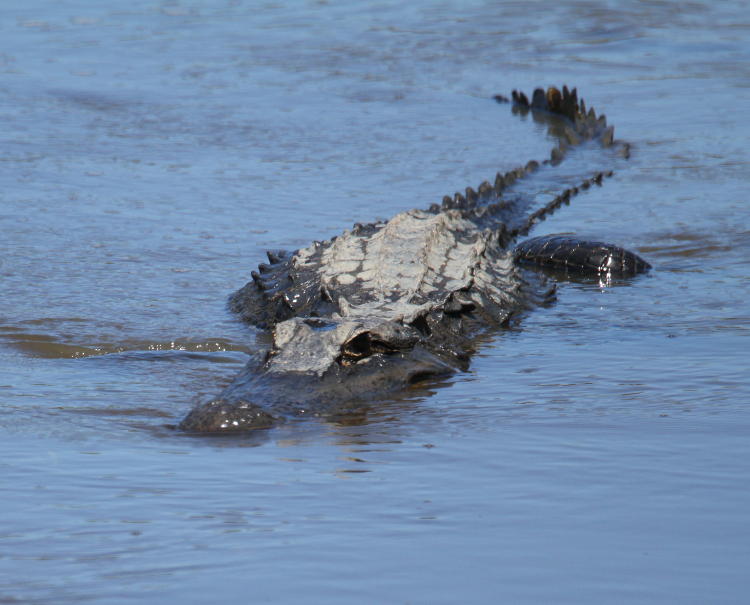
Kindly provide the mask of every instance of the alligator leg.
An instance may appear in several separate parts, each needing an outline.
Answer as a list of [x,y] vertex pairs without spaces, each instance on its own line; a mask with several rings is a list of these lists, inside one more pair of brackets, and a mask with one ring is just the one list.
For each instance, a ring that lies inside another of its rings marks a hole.
[[629,277],[648,271],[651,267],[647,262],[634,253],[614,245],[596,241],[588,241],[566,236],[541,236],[524,241],[515,248],[514,254],[516,261],[525,264],[535,265],[543,268],[584,277],[588,276],[595,277],[605,275],[613,277]]

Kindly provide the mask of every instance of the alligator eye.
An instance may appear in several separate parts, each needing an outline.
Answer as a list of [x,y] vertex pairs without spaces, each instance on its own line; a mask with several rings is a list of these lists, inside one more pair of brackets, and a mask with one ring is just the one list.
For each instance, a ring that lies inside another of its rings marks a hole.
[[369,356],[372,354],[372,340],[369,332],[363,332],[345,343],[342,347],[342,353],[344,356],[354,360]]
[[341,346],[341,362],[345,365],[353,363],[378,353],[385,354],[391,354],[400,350],[398,346],[380,339],[373,336],[371,332],[364,331],[348,341]]

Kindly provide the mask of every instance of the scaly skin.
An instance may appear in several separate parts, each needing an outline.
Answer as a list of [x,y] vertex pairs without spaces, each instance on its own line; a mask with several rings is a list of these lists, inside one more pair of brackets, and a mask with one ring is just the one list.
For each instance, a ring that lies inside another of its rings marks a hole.
[[614,140],[612,127],[577,100],[576,91],[536,90],[530,103],[524,95],[513,92],[513,111],[545,123],[558,143],[544,162],[532,162],[473,188],[446,198],[428,209],[402,212],[388,221],[355,226],[338,237],[292,253],[268,252],[269,261],[252,273],[252,281],[230,297],[230,308],[246,321],[272,333],[272,348],[253,357],[241,374],[215,400],[196,406],[179,425],[189,432],[231,433],[269,427],[288,418],[307,415],[328,416],[353,410],[427,378],[465,370],[479,338],[505,324],[521,310],[553,300],[555,287],[532,285],[518,264],[551,265],[584,274],[635,274],[649,267],[640,257],[615,246],[566,238],[530,240],[513,251],[512,243],[580,191],[599,184],[612,172],[600,172],[566,189],[543,206],[532,211],[522,184],[562,163],[571,149],[595,143],[614,156],[628,156],[628,146]]

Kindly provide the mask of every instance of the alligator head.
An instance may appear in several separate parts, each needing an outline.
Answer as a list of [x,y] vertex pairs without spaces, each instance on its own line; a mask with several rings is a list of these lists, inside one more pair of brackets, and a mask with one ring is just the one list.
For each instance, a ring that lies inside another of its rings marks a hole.
[[273,348],[261,359],[253,360],[238,378],[216,399],[193,409],[180,424],[181,429],[193,432],[239,432],[257,428],[266,428],[280,421],[298,416],[341,414],[374,397],[404,388],[430,377],[453,373],[466,362],[454,354],[436,352],[433,343],[425,344],[429,320],[423,317],[412,325],[400,321],[294,318],[278,323],[273,330]]

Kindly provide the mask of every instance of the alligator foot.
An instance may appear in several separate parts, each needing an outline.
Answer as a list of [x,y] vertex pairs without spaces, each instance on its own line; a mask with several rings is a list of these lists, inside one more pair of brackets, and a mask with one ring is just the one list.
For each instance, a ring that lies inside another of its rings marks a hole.
[[608,275],[612,277],[629,277],[646,272],[651,268],[650,264],[634,253],[614,245],[596,241],[582,240],[574,237],[560,236],[541,236],[524,241],[516,247],[514,253],[516,260],[522,263],[536,265],[542,268],[567,272],[581,276],[593,276]]

